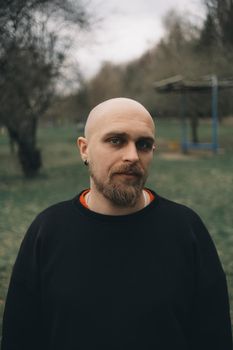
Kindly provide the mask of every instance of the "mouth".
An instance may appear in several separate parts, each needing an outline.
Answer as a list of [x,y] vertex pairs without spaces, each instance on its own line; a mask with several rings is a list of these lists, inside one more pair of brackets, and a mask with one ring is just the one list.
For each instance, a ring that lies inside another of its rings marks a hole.
[[112,177],[116,176],[123,179],[137,181],[143,177],[143,173],[142,170],[135,166],[126,166],[128,167],[124,166],[114,169],[115,171],[114,170],[110,176],[111,177]]
[[131,176],[137,176],[137,177],[141,175],[135,172],[127,171],[129,172],[118,172],[114,174],[118,175]]

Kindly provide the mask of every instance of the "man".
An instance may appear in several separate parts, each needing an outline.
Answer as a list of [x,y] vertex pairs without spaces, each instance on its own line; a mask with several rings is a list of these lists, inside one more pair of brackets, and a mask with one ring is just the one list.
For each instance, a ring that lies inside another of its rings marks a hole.
[[31,225],[24,239],[13,270],[4,315],[2,350],[47,350],[121,349],[194,350],[230,350],[232,342],[228,300],[225,276],[211,238],[201,220],[191,209],[162,198],[154,192],[144,187],[155,148],[154,123],[148,111],[136,101],[124,98],[117,98],[103,102],[92,110],[87,120],[84,137],[80,137],[77,141],[84,164],[88,166],[90,174],[90,187],[72,200],[54,205],[40,214]]

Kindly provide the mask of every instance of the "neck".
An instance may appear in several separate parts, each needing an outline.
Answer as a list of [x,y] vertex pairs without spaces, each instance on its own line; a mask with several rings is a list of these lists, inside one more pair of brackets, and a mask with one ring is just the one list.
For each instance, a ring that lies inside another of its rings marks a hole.
[[[93,211],[101,214],[108,215],[124,215],[131,214],[142,209],[147,205],[149,201],[145,194],[141,190],[141,194],[138,199],[134,206],[126,207],[121,207],[116,205],[111,201],[108,199],[93,186],[92,185],[89,193],[88,196],[88,208]],[[147,197],[149,195],[147,194],[146,194]]]

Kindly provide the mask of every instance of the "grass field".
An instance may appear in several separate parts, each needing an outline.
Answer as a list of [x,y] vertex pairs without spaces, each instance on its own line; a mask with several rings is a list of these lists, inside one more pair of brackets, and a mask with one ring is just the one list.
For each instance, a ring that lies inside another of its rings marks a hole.
[[[230,297],[232,321],[233,319],[233,187],[233,125],[223,123],[220,127],[220,143],[221,149],[219,155],[214,155],[207,153],[193,153],[189,155],[183,155],[178,152],[177,148],[179,140],[180,128],[176,121],[158,121],[157,125],[158,133],[158,149],[152,167],[148,185],[160,194],[178,202],[188,205],[198,212],[203,219],[210,232],[215,243],[227,277]],[[38,178],[26,181],[22,176],[16,157],[10,154],[7,137],[3,134],[0,135],[0,284],[0,321],[1,319],[11,270],[21,241],[29,224],[40,211],[51,204],[72,197],[82,189],[88,186],[87,172],[80,160],[75,145],[78,132],[75,126],[64,126],[55,128],[49,127],[39,129],[39,146],[42,150],[43,160],[43,168]],[[201,137],[203,141],[210,138],[209,125],[204,123],[201,127]]]

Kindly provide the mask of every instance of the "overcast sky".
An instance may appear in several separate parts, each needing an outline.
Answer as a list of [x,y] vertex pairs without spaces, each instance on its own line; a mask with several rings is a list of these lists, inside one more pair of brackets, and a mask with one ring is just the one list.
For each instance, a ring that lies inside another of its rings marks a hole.
[[204,11],[201,5],[202,0],[91,0],[90,4],[90,8],[100,21],[94,25],[94,29],[83,41],[82,47],[77,50],[77,60],[86,77],[89,77],[97,72],[101,65],[105,61],[111,61],[116,63],[125,62],[138,57],[148,48],[153,46],[160,39],[164,32],[162,24],[162,20],[164,16],[170,9],[174,9],[186,16],[192,15],[197,21],[201,21],[204,17]]

